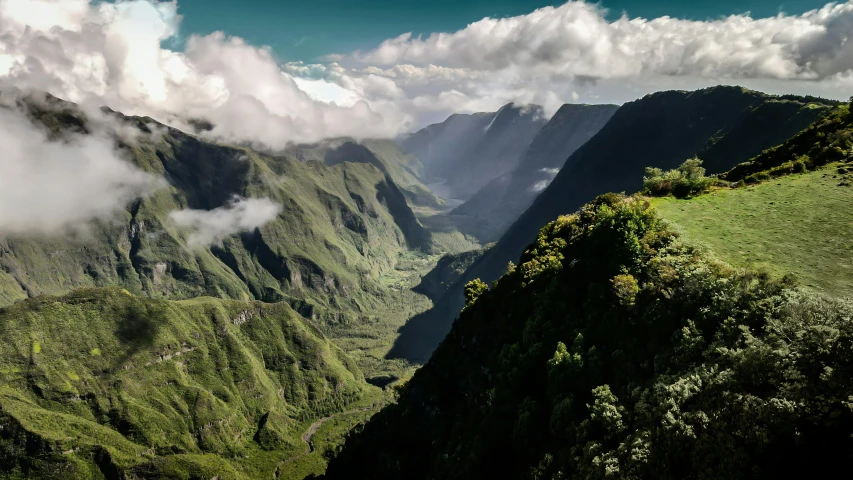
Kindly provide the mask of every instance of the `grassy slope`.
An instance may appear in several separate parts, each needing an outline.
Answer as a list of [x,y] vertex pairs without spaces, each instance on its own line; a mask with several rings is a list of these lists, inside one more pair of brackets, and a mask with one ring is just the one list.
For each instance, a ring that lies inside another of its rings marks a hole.
[[69,478],[96,477],[114,467],[156,477],[181,472],[211,472],[227,477],[270,476],[279,462],[305,453],[307,446],[300,441],[303,424],[318,416],[347,409],[370,392],[353,361],[286,305],[204,298],[175,302],[136,297],[119,287],[81,290],[64,297],[41,296],[0,310],[0,392],[3,428],[0,438],[3,470],[25,476],[63,475]]
[[[690,238],[705,244],[727,261],[742,267],[760,267],[780,275],[791,273],[806,285],[836,296],[850,296],[853,283],[853,218],[849,207],[853,194],[850,188],[849,164],[835,163],[819,169],[829,162],[850,158],[853,153],[853,116],[848,105],[838,105],[832,112],[780,145],[767,150],[721,176],[730,181],[744,180],[747,186],[733,189],[721,188],[689,200],[660,198],[653,201],[664,217],[679,225]],[[813,170],[801,175],[791,172]]]
[[853,197],[853,190],[848,186],[838,186],[842,176],[834,167],[803,174],[786,176],[752,186],[734,189],[721,189],[687,200],[668,198],[655,199],[653,203],[663,217],[680,226],[689,238],[707,245],[724,260],[738,266],[765,268],[778,275],[793,273],[801,283],[833,295],[849,297],[853,291],[853,212],[850,208]]
[[[171,128],[161,136],[143,136],[135,143],[122,145],[127,157],[144,170],[166,178],[169,186],[130,206],[111,222],[92,223],[86,235],[65,234],[49,238],[11,237],[0,238],[0,306],[41,294],[63,294],[75,288],[120,285],[133,293],[156,298],[181,299],[205,295],[225,298],[288,302],[304,316],[319,320],[336,337],[363,336],[362,323],[368,323],[377,353],[391,343],[399,324],[398,291],[387,287],[387,277],[408,278],[406,259],[410,252],[473,248],[458,232],[439,232],[434,246],[429,233],[420,224],[394,181],[374,163],[344,161],[331,167],[313,159],[266,155],[248,149],[210,143]],[[282,214],[256,231],[232,235],[219,246],[190,249],[185,242],[188,233],[169,221],[168,213],[181,208],[211,209],[225,205],[234,194],[249,197],[269,197],[283,206]],[[85,130],[86,118],[70,104],[51,99],[46,106],[38,101],[27,106],[36,120],[58,133],[72,127]],[[398,166],[389,170],[419,169],[412,159],[383,142],[369,142],[385,161]],[[129,126],[146,132],[152,119],[117,116]],[[418,270],[428,270],[439,258],[427,253]],[[413,297],[413,310],[428,308],[425,296]]]

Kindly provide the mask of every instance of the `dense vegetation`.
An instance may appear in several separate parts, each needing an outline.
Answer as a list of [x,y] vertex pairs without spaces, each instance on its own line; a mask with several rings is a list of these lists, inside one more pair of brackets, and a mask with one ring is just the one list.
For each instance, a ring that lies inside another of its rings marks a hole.
[[210,478],[255,478],[272,475],[279,464],[309,452],[300,439],[306,420],[342,410],[368,397],[369,389],[355,363],[287,305],[205,298],[177,302],[136,297],[119,287],[80,290],[63,297],[40,296],[0,310],[0,464],[2,476],[29,478],[114,478],[120,473],[156,478]]
[[645,176],[643,178],[643,192],[655,196],[663,196],[672,195],[677,198],[683,198],[705,192],[715,183],[715,179],[705,175],[705,169],[701,166],[703,161],[695,157],[687,160],[675,169],[665,171],[656,167],[647,167]]
[[853,159],[853,113],[850,108],[850,104],[842,104],[835,108],[832,112],[780,145],[769,149],[754,158],[737,166],[723,175],[724,179],[735,182],[742,180],[746,183],[753,183],[792,173],[801,173],[808,169],[813,170],[834,161]]
[[489,282],[499,278],[509,261],[515,261],[543,225],[561,215],[574,211],[593,198],[607,192],[635,192],[641,189],[644,169],[650,166],[666,170],[675,168],[690,157],[697,156],[711,174],[724,172],[772,147],[784,142],[832,110],[834,102],[815,103],[808,99],[792,97],[783,98],[735,87],[716,87],[691,92],[677,91],[658,92],[622,106],[599,132],[572,155],[553,181],[537,198],[533,205],[522,214],[494,246],[475,263],[431,310],[408,321],[391,354],[423,362],[450,329],[452,322],[464,304],[462,293],[464,284],[477,277]]
[[853,406],[849,397],[853,371],[853,305],[796,289],[789,280],[732,268],[684,242],[642,198],[608,194],[543,228],[535,242],[490,290],[482,281],[468,284],[468,303],[446,339],[402,391],[399,402],[376,415],[359,434],[352,437],[327,470],[327,478],[533,478],[718,478],[819,476],[843,470],[853,458]]

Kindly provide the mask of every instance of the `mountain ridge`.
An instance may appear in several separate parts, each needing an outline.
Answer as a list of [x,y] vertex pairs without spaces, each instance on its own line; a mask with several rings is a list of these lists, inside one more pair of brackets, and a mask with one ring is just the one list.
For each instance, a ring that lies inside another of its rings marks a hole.
[[[564,168],[521,217],[517,219],[497,243],[470,267],[429,312],[416,316],[403,327],[390,355],[425,361],[451,325],[453,319],[464,304],[462,293],[464,285],[475,278],[490,282],[498,278],[533,238],[539,226],[560,215],[573,211],[595,196],[610,191],[639,191],[645,166],[674,168],[689,156],[706,154],[705,165],[713,173],[720,173],[784,141],[827,113],[830,103],[815,104],[808,100],[774,96],[730,86],[720,86],[691,92],[679,91],[658,92],[621,106],[603,129],[573,154],[572,168]],[[727,126],[738,125],[751,130],[756,116],[766,120],[764,130],[753,133],[753,141],[733,157],[730,146],[737,144],[727,138],[740,138],[740,129],[730,129],[724,135],[719,135]],[[629,161],[628,167],[618,162]],[[780,116],[780,109],[789,115]]]

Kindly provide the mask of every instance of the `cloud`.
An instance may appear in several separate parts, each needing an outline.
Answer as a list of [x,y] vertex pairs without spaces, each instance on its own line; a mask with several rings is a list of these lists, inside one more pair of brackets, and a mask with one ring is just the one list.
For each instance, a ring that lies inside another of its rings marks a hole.
[[534,193],[538,193],[545,190],[550,182],[547,180],[541,180],[534,183],[529,187],[529,191]]
[[511,69],[531,69],[540,74],[605,78],[628,77],[647,74],[741,78],[820,79],[853,70],[853,48],[848,40],[853,32],[853,3],[831,4],[798,16],[779,15],[771,18],[753,19],[746,15],[735,15],[711,21],[694,21],[663,17],[654,19],[630,18],[626,15],[612,22],[605,20],[606,11],[596,4],[569,2],[559,7],[544,7],[526,15],[502,19],[484,18],[455,33],[435,33],[425,38],[413,38],[409,33],[387,40],[374,50],[356,54],[352,57],[369,65],[432,65],[488,71]]
[[557,168],[542,168],[537,171],[543,174],[545,178],[537,181],[532,184],[527,190],[534,193],[538,193],[544,190],[554,179],[561,169]]
[[276,218],[282,209],[281,205],[267,198],[257,199],[235,197],[229,206],[220,207],[213,210],[199,210],[189,209],[174,211],[169,214],[170,219],[178,225],[190,228],[192,232],[188,238],[188,245],[192,247],[200,247],[219,243],[226,237],[237,232],[253,230]]
[[163,185],[162,180],[142,171],[121,157],[114,147],[114,141],[106,134],[97,130],[91,135],[68,135],[63,141],[49,141],[45,131],[31,123],[24,113],[12,106],[0,106],[0,143],[2,150],[0,157],[0,235],[56,234],[84,230],[90,220],[97,219],[108,220],[114,218],[131,200],[149,194]]
[[[206,118],[216,127],[205,135],[226,141],[253,143],[271,148],[281,148],[291,141],[308,142],[336,136],[370,137],[394,135],[412,126],[410,116],[378,97],[369,103],[359,92],[369,95],[378,88],[384,96],[388,85],[375,87],[369,76],[352,79],[350,93],[342,92],[340,84],[317,80],[300,88],[292,74],[284,71],[268,48],[249,45],[241,39],[216,32],[206,36],[189,36],[184,53],[161,47],[163,41],[177,35],[180,21],[176,3],[139,0],[97,3],[75,0],[0,0],[0,86],[45,90],[67,100],[88,105],[105,105],[128,114],[147,115],[180,127],[190,118]],[[346,102],[330,103],[324,92],[334,92]]]
[[693,89],[727,82],[774,93],[805,93],[846,99],[853,85],[853,0],[800,14],[757,19],[741,14],[702,22],[663,17],[650,19],[623,17],[610,22],[599,5],[574,1],[510,18],[483,18],[458,31],[418,37],[406,34],[384,41],[373,50],[330,54],[322,64],[279,63],[270,49],[218,31],[206,36],[189,35],[184,52],[162,47],[179,35],[180,20],[176,3],[141,0],[90,3],[86,0],[0,0],[0,86],[39,88],[80,104],[109,106],[124,113],[150,116],[184,129],[188,118],[205,118],[216,127],[202,134],[217,140],[281,149],[290,142],[312,142],[331,137],[390,137],[445,118],[451,112],[493,111],[508,103],[542,105],[547,116],[566,102],[621,103],[661,89]]
[[[736,84],[777,93],[806,93],[846,99],[853,83],[853,2],[833,3],[801,15],[779,15],[755,20],[747,15],[734,15],[704,22],[664,17],[650,19],[630,18],[627,14],[612,22],[605,18],[606,11],[596,4],[572,1],[557,7],[544,7],[526,15],[507,18],[484,18],[456,32],[415,37],[408,33],[385,41],[373,50],[335,56],[338,63],[392,78],[407,91],[417,107],[443,109],[455,104],[465,110],[488,107],[495,108],[508,101],[542,104],[550,114],[564,102],[592,101],[620,103],[660,89],[692,89],[718,84]],[[426,82],[441,86],[438,92],[428,90]]]

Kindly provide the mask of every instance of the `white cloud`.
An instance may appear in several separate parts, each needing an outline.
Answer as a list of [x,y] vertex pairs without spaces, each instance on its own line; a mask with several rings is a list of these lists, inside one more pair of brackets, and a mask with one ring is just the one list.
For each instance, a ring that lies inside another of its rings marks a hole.
[[665,17],[650,19],[623,17],[609,22],[599,6],[575,1],[510,18],[479,20],[458,31],[415,38],[409,34],[390,39],[370,51],[330,55],[325,64],[278,63],[270,50],[221,33],[188,37],[184,53],[161,47],[163,41],[178,34],[180,22],[176,3],[140,0],[94,3],[83,0],[0,0],[0,85],[44,89],[63,98],[92,105],[106,104],[125,113],[148,115],[181,127],[187,117],[205,117],[217,127],[206,134],[225,141],[254,143],[277,149],[292,141],[309,143],[323,138],[392,136],[443,118],[452,112],[493,111],[508,102],[541,104],[549,115],[565,102],[620,103],[660,89],[692,89],[726,82],[777,93],[805,93],[846,99],[853,85],[853,0],[801,14],[759,19],[738,15],[707,21],[691,21]]
[[532,69],[541,74],[596,78],[631,77],[646,74],[705,77],[809,79],[827,78],[853,69],[853,47],[848,41],[853,31],[853,2],[834,4],[797,16],[779,15],[771,18],[753,19],[746,15],[735,15],[711,21],[694,21],[663,17],[649,20],[624,16],[610,23],[604,18],[605,11],[593,3],[569,2],[559,7],[544,7],[527,15],[499,19],[485,18],[455,33],[435,33],[425,38],[413,38],[410,33],[386,41],[373,51],[355,54],[353,58],[370,65],[396,65],[401,63],[432,65],[488,71],[511,69]]
[[242,231],[250,231],[260,227],[275,218],[283,210],[281,205],[267,198],[257,199],[250,199],[235,197],[231,204],[211,210],[200,210],[188,209],[170,212],[170,219],[179,225],[190,228],[192,232],[188,238],[188,245],[192,247],[201,247],[221,242],[227,236]]
[[[10,85],[30,89],[43,89],[68,100],[85,104],[105,104],[124,113],[146,115],[181,126],[187,117],[204,117],[217,126],[209,135],[228,141],[257,143],[271,148],[281,148],[291,141],[315,141],[326,137],[349,136],[357,137],[392,136],[412,126],[410,117],[379,96],[372,102],[367,102],[364,95],[385,94],[393,83],[382,85],[367,75],[352,79],[345,93],[340,83],[302,82],[308,93],[299,87],[292,74],[282,70],[268,48],[251,46],[241,39],[218,32],[202,37],[189,36],[184,53],[161,48],[161,42],[177,34],[180,20],[176,3],[132,0],[96,4],[78,0],[0,0],[0,87]],[[49,5],[50,15],[34,15],[45,5]],[[329,102],[329,92],[336,94],[337,105]]]
[[561,169],[557,168],[542,168],[537,171],[543,174],[545,178],[537,181],[532,184],[528,189],[529,191],[534,193],[538,193],[544,190],[554,179]]
[[534,193],[538,193],[545,190],[549,184],[550,182],[547,180],[541,180],[534,183],[529,187],[529,191]]
[[[64,141],[48,141],[46,132],[33,125],[24,114],[13,107],[0,105],[0,143],[2,150],[0,157],[0,236],[11,234],[54,234],[84,230],[91,219],[111,219],[133,199],[146,195],[164,184],[161,180],[140,170],[120,157],[114,148],[114,141],[104,133],[97,131],[90,135],[71,135]],[[96,124],[90,125],[99,130]]]

